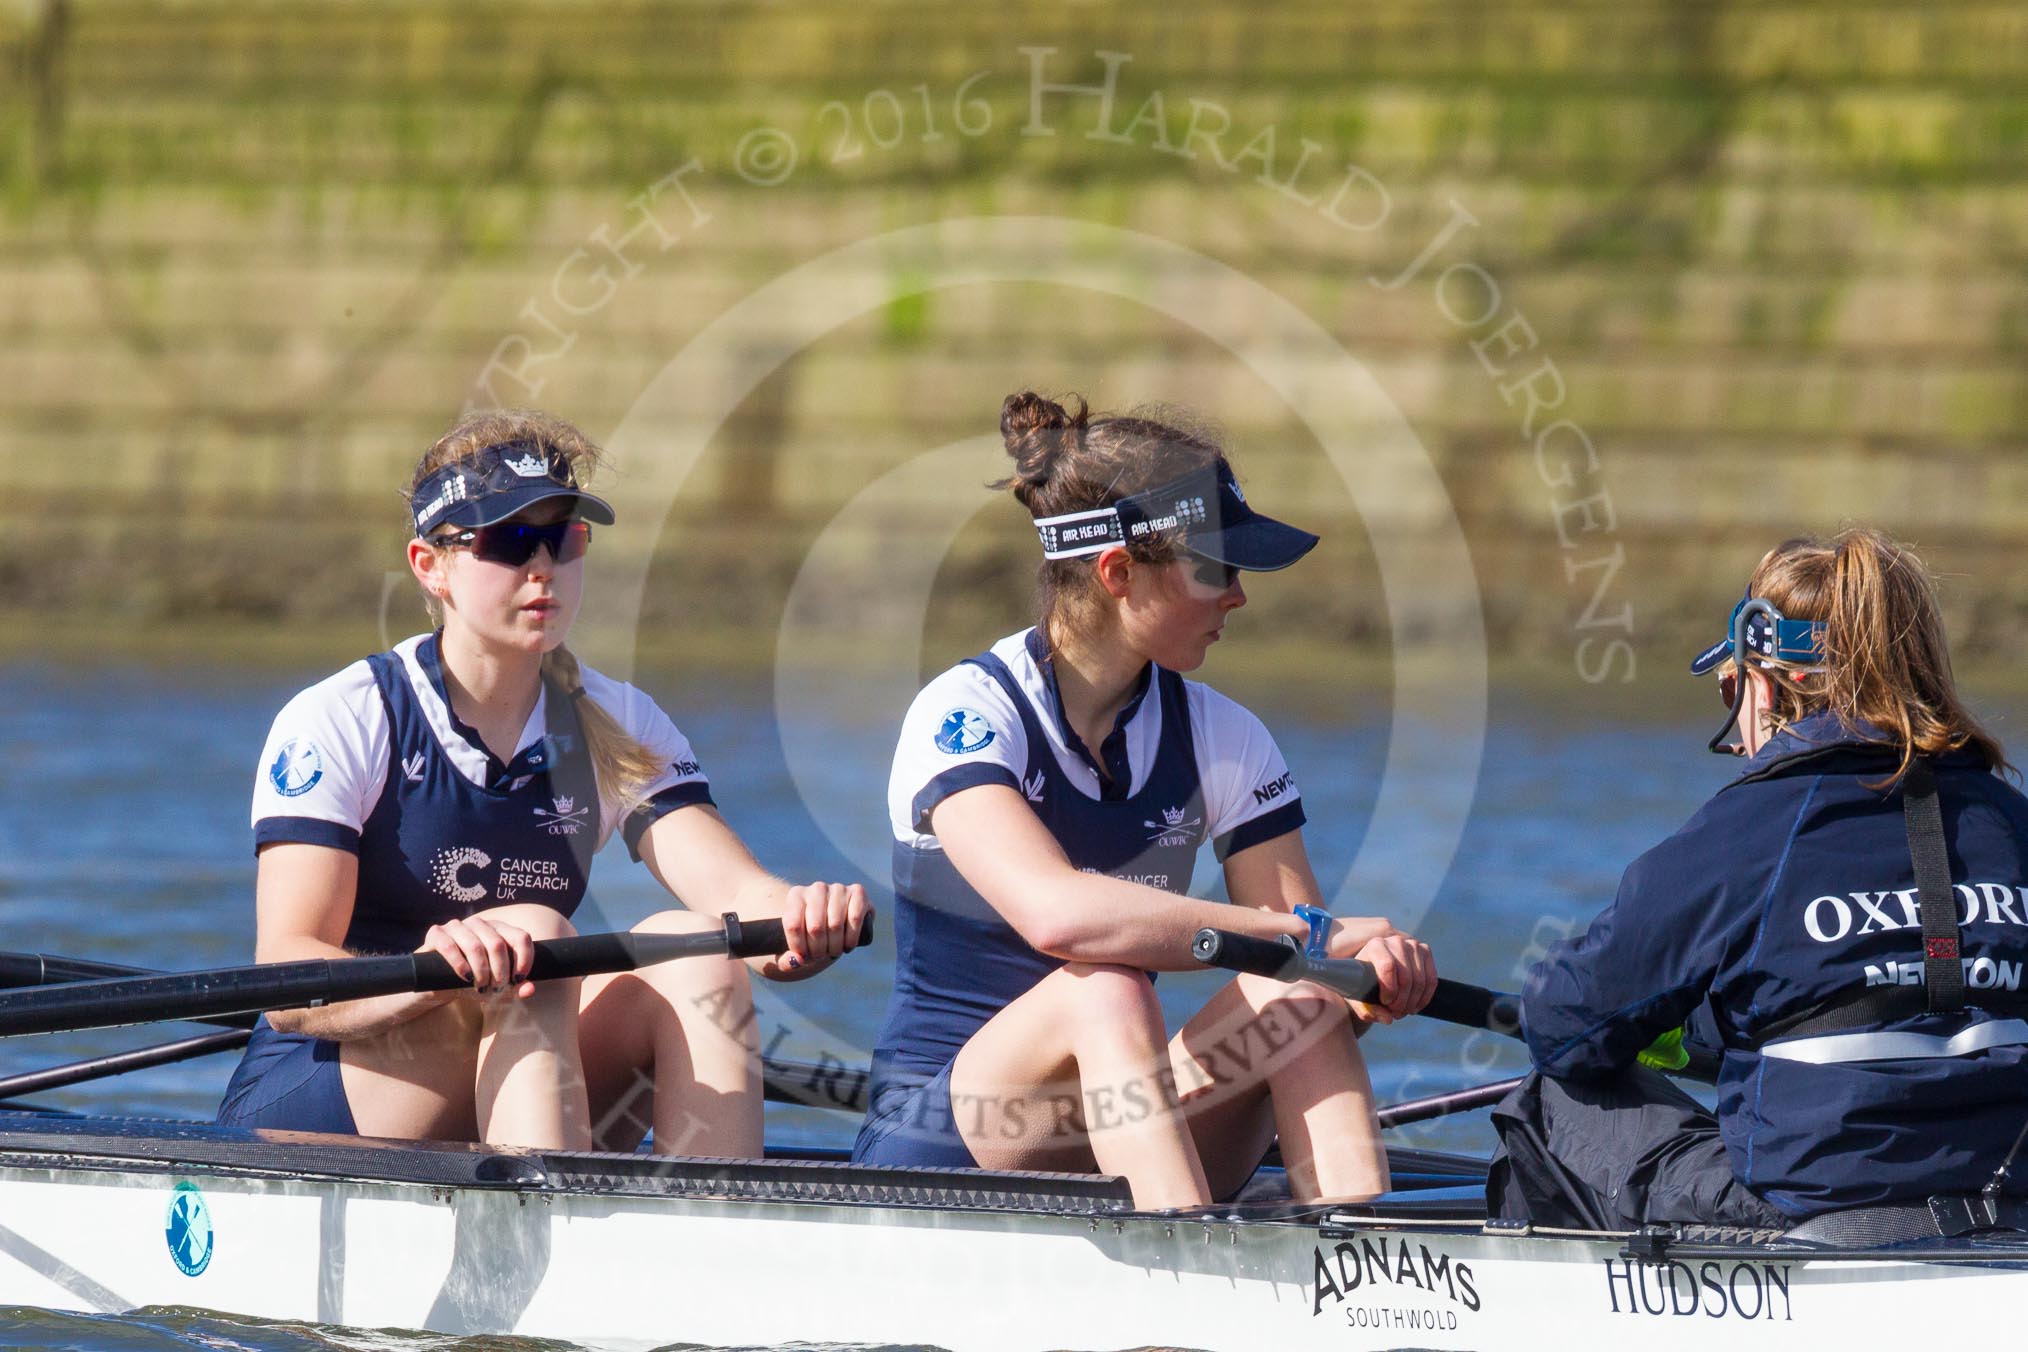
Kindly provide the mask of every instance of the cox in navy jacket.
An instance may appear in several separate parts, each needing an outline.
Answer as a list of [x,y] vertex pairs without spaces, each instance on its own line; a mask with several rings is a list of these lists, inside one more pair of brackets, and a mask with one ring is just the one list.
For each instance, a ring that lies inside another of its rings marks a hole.
[[[1721,1040],[1718,1118],[1734,1174],[1778,1209],[1795,1216],[1980,1188],[2028,1121],[2028,1025],[2008,1044],[2028,969],[2028,800],[1969,753],[1934,761],[1962,936],[1966,1009],[1958,1014],[1920,1015],[1859,1032],[1907,1031],[1957,1043],[1999,1042],[1982,1050],[1895,1060],[1868,1058],[1879,1039],[1801,1046],[1809,1038],[1782,1039],[1778,1023],[1868,985],[1921,983],[1923,964],[1916,888],[1899,788],[1877,789],[1899,763],[1899,753],[1819,713],[1779,733],[1679,832],[1636,860],[1625,872],[1616,898],[1581,937],[1556,947],[1531,974],[1524,995],[1525,1036],[1536,1066],[1547,1075],[1575,1079],[1608,1077],[1632,1065],[1640,1049],[1693,1016]],[[1764,1054],[1767,1046],[1829,1057],[1827,1063]]]

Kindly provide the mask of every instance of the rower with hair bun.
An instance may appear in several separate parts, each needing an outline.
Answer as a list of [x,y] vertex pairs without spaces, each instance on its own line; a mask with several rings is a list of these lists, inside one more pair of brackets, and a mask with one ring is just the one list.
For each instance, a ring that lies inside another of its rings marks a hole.
[[[1107,1172],[1125,1176],[1140,1207],[1197,1206],[1234,1193],[1277,1135],[1297,1197],[1371,1197],[1389,1185],[1357,1030],[1420,1010],[1436,985],[1429,949],[1383,920],[1297,916],[1321,899],[1302,841],[1302,799],[1271,735],[1253,714],[1204,685],[1186,681],[1245,597],[1239,572],[1287,568],[1317,540],[1248,506],[1216,438],[1176,414],[1095,416],[1025,392],[1004,401],[1000,430],[1016,471],[1002,482],[1031,513],[1043,547],[1041,621],[935,678],[904,718],[889,790],[897,898],[895,990],[874,1057],[870,1107],[853,1158],[878,1163]],[[1358,1007],[1316,985],[1238,976],[1168,1038],[1150,973],[1193,968],[1191,936],[1208,925],[1259,938],[1303,937],[1319,952],[1371,961],[1380,976],[1378,1004]],[[1187,896],[1196,852],[1208,840],[1223,863],[1230,907]]]
[[[1494,1113],[1502,1142],[1488,1190],[1493,1213],[1546,1225],[1618,1230],[1658,1221],[1769,1227],[1859,1207],[1851,1236],[1940,1234],[1930,1197],[2016,1191],[2008,1161],[2028,1126],[2028,807],[1999,744],[1969,713],[1957,692],[1932,577],[1914,552],[1874,529],[1849,529],[1827,540],[1788,540],[1759,561],[1725,637],[1694,659],[1693,673],[1718,672],[1728,714],[1711,747],[1746,757],[1743,770],[1677,833],[1627,868],[1616,899],[1577,940],[1557,946],[1532,972],[1522,1002],[1526,1037],[1537,1070]],[[1685,1020],[1692,1040],[1720,1056],[1715,1117],[1648,1067],[1682,1064]]]
[[659,1152],[751,1157],[761,1155],[762,1105],[747,966],[703,957],[580,980],[528,981],[535,940],[567,937],[596,852],[616,830],[664,887],[697,909],[660,911],[635,928],[651,932],[705,931],[719,911],[781,919],[790,952],[752,967],[773,980],[803,979],[849,948],[869,910],[860,884],[789,885],[763,871],[720,816],[688,740],[645,693],[581,665],[565,644],[583,593],[583,559],[595,524],[612,524],[613,509],[583,488],[601,456],[571,425],[538,412],[481,413],[461,421],[425,453],[407,490],[410,567],[440,628],[352,665],[294,697],[276,719],[258,769],[253,816],[258,861],[256,958],[263,963],[385,952],[436,952],[476,989],[379,997],[264,1015],[226,1093],[218,1119],[227,1124],[575,1149],[635,1149],[651,1121]]

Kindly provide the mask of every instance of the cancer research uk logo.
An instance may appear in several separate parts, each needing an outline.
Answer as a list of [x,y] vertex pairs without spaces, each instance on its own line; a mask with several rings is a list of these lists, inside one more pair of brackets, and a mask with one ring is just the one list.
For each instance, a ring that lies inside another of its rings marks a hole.
[[434,858],[429,870],[431,884],[443,895],[454,902],[469,905],[486,897],[487,890],[483,883],[466,883],[460,877],[465,868],[484,870],[492,864],[491,856],[473,846],[441,849]]
[[183,1275],[194,1277],[204,1272],[211,1260],[214,1248],[212,1222],[203,1195],[196,1185],[188,1181],[178,1181],[172,1193],[165,1222],[165,1237],[170,1256]]
[[323,772],[323,757],[319,749],[313,742],[303,739],[292,739],[283,744],[269,770],[269,776],[275,790],[283,797],[294,798],[309,792],[321,779]]
[[952,755],[968,754],[982,749],[992,742],[996,734],[982,714],[968,708],[958,707],[947,712],[934,739],[939,750]]

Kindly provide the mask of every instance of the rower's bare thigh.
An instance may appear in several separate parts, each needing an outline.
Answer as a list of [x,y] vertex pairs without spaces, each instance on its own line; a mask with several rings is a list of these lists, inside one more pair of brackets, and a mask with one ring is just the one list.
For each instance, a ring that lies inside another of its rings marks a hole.
[[[719,1098],[759,1092],[749,1081],[754,1057],[750,985],[742,963],[702,957],[661,964],[639,971],[586,978],[581,990],[580,1040],[589,1104],[599,1149],[635,1149],[653,1121],[658,1076],[665,1080],[660,1092],[694,1100],[690,1107],[704,1114]],[[673,909],[653,914],[634,929],[641,932],[692,933],[718,929],[722,921],[698,913]]]
[[476,1140],[475,1089],[479,1043],[483,1026],[482,999],[513,999],[511,993],[493,996],[461,993],[447,1003],[374,1037],[350,1040],[340,1044],[340,1070],[346,1098],[360,1135],[421,1139]]
[[[348,1104],[361,1134],[424,1139],[474,1140],[478,1135],[475,1103],[479,1052],[489,1010],[497,1016],[508,1011],[516,998],[511,991],[486,995],[462,991],[444,1004],[376,1036],[344,1041],[340,1048],[340,1070]],[[528,903],[500,906],[476,913],[484,918],[518,926],[543,939],[571,932],[568,922],[552,908]]]
[[1089,1054],[1092,1039],[1104,1039],[1113,1058],[1131,1064],[1137,1043],[1159,1058],[1164,1036],[1147,975],[1131,969],[1072,963],[1056,970],[1001,1010],[975,1033],[956,1057],[950,1077],[952,1108],[960,1135],[981,1167],[1089,1171],[1097,1167],[1086,1131],[1085,1096],[1100,1095],[1095,1111],[1146,1112],[1162,1093],[1158,1076],[1146,1070],[1115,1075],[1121,1083],[1093,1083],[1091,1074],[1079,1075],[1080,1043]]
[[1213,1197],[1227,1197],[1245,1183],[1275,1139],[1276,1126],[1268,1076],[1275,1053],[1267,1044],[1281,1035],[1278,1028],[1264,1036],[1263,1017],[1236,980],[1227,982],[1187,1021],[1168,1045],[1178,1095]]

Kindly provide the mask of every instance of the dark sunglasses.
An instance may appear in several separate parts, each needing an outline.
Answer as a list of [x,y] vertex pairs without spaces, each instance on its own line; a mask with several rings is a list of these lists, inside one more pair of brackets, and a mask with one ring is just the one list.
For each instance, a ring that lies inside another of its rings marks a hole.
[[444,547],[470,548],[475,558],[512,567],[524,566],[539,548],[546,546],[557,565],[572,563],[586,554],[592,526],[584,520],[569,520],[547,525],[507,522],[461,530],[453,534],[433,538],[431,543]]
[[1199,584],[1222,592],[1230,588],[1241,570],[1235,565],[1193,555],[1189,556],[1193,564],[1192,575]]
[[1737,670],[1720,673],[1718,686],[1722,704],[1729,710],[1733,707],[1737,691]]

